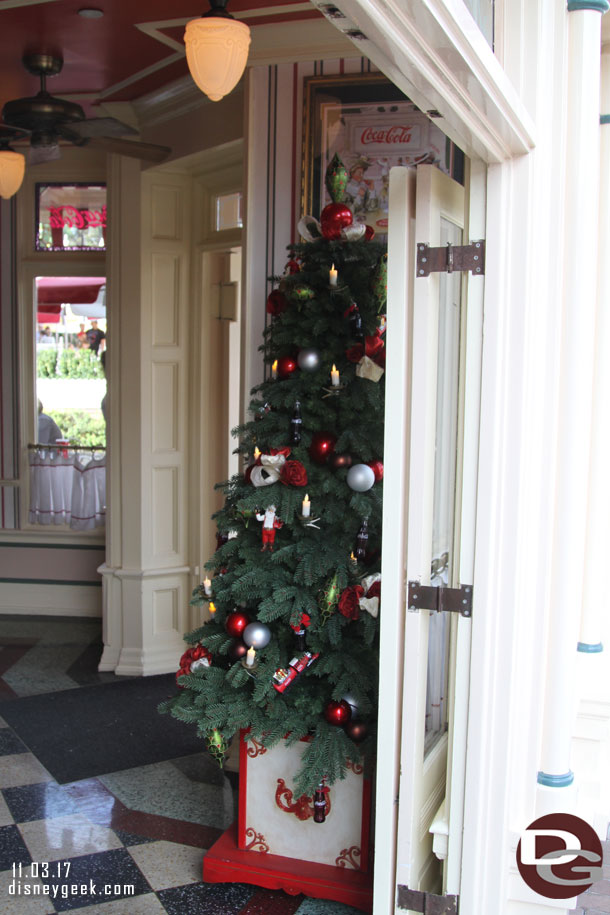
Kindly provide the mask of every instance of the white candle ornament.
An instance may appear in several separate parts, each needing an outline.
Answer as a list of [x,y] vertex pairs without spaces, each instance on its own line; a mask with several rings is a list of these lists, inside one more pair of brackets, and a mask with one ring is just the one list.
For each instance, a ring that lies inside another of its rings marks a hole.
[[250,647],[247,652],[246,657],[246,666],[250,667],[254,666],[255,656],[256,653],[254,647]]
[[211,583],[210,579],[206,577],[203,582],[204,587],[205,595],[209,597],[212,595]]
[[311,502],[307,493],[302,503],[302,517],[309,517],[311,510]]
[[331,372],[331,378],[332,386],[339,386],[340,382],[340,374],[338,369],[337,371],[336,365],[333,364]]
[[336,287],[338,280],[338,271],[335,269],[334,262],[329,272],[329,281],[330,285]]

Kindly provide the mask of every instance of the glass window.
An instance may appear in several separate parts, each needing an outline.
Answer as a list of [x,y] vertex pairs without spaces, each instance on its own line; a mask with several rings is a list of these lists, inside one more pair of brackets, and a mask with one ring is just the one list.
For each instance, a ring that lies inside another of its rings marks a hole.
[[36,227],[35,250],[52,252],[69,251],[106,251],[106,186],[85,184],[46,184],[38,183],[36,187]]
[[106,385],[105,369],[106,319],[106,277],[38,276],[36,280],[36,390],[38,413],[38,443],[52,443],[58,439],[69,441],[73,446],[104,447],[106,442],[105,405]]
[[494,48],[494,10],[495,0],[464,0],[465,3],[490,46]]
[[215,201],[215,231],[223,231],[229,229],[243,228],[242,211],[242,194],[238,192],[233,193],[216,196]]

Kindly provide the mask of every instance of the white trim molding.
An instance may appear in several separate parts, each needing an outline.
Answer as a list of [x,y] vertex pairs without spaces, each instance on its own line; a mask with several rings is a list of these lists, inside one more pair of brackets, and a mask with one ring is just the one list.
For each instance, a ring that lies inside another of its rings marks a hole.
[[[331,21],[396,85],[423,110],[439,112],[440,116],[436,121],[440,128],[468,154],[489,163],[498,162],[529,152],[535,146],[535,128],[526,108],[463,2],[456,0],[337,0],[335,5],[343,16],[328,14]],[[311,0],[324,12],[327,5],[321,0]]]

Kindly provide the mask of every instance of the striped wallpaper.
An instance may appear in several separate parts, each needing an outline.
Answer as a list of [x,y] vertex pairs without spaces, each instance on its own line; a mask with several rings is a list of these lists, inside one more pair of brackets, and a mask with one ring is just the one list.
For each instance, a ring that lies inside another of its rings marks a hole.
[[18,442],[18,331],[16,283],[16,199],[0,200],[0,529],[14,529],[19,527],[19,493],[17,483],[19,469]]

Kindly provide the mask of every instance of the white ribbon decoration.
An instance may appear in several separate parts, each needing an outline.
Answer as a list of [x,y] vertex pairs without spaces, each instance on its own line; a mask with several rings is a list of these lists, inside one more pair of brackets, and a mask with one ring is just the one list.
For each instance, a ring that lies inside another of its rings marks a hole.
[[261,453],[260,458],[261,465],[267,468],[280,469],[286,461],[286,457],[284,454],[270,455]]
[[378,618],[380,601],[378,596],[368,598],[365,596],[375,582],[381,581],[381,573],[374,573],[361,579],[361,585],[364,591],[364,595],[359,599],[359,607],[370,614],[374,618]]
[[278,481],[280,478],[280,471],[272,467],[268,467],[256,465],[252,469],[250,476],[250,482],[256,487],[263,487],[271,485]]
[[[323,237],[323,235],[320,223],[315,217],[307,215],[301,218],[298,224],[298,230],[300,234],[306,241],[311,242]],[[366,225],[357,222],[341,229],[341,239],[347,241],[356,241],[360,239],[365,235],[366,229]]]
[[287,460],[284,454],[271,455],[267,454],[261,454],[260,459],[260,465],[253,466],[250,476],[251,483],[256,487],[262,487],[271,485],[280,480],[280,475],[281,469]]

